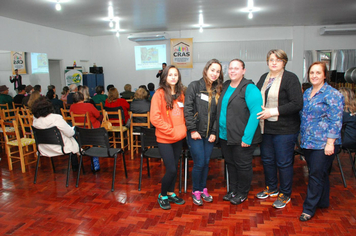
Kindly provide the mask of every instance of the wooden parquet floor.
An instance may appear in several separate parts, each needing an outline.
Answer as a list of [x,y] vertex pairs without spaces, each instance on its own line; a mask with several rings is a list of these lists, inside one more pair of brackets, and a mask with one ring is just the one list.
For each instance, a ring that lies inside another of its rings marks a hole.
[[253,162],[254,176],[248,200],[241,205],[235,206],[222,200],[226,192],[226,183],[223,176],[224,168],[222,160],[211,160],[208,181],[208,190],[214,198],[213,203],[207,203],[200,207],[193,205],[191,198],[191,180],[188,185],[188,193],[179,195],[187,202],[183,205],[172,205],[172,209],[167,211],[160,209],[157,200],[157,196],[160,192],[160,181],[164,172],[163,163],[159,160],[151,160],[151,178],[146,177],[148,172],[144,169],[142,191],[138,191],[139,161],[139,155],[133,160],[129,160],[129,152],[127,156],[128,179],[125,178],[121,158],[118,162],[118,166],[116,174],[115,191],[111,192],[111,175],[113,160],[101,159],[101,171],[95,174],[89,171],[89,158],[85,160],[86,174],[81,176],[79,187],[75,188],[75,181],[76,173],[70,172],[69,188],[65,188],[67,157],[55,159],[57,173],[53,173],[50,164],[50,160],[46,158],[41,159],[42,165],[39,170],[37,184],[32,184],[36,165],[31,165],[23,175],[18,164],[14,164],[14,170],[10,172],[7,167],[7,160],[2,152],[2,160],[0,163],[1,185],[0,196],[0,235],[133,235],[256,235],[356,235],[356,180],[352,173],[350,163],[347,155],[342,153],[341,158],[348,187],[344,188],[336,160],[330,177],[331,187],[331,206],[327,209],[318,209],[314,218],[307,222],[300,222],[298,218],[302,211],[302,206],[306,191],[307,177],[307,170],[305,162],[296,157],[294,167],[294,182],[292,200],[284,209],[274,209],[271,205],[275,199],[257,200],[254,195],[264,187],[263,168],[259,157],[255,158]]

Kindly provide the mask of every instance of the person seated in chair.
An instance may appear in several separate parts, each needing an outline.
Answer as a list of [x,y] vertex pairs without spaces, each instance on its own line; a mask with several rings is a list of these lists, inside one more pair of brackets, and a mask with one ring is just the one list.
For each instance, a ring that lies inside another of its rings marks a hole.
[[[67,122],[63,118],[61,115],[55,113],[51,102],[45,97],[39,97],[34,103],[31,108],[31,110],[34,116],[33,127],[40,129],[44,129],[56,126],[58,128],[61,134],[63,140],[65,153],[71,153],[71,158],[73,171],[78,171],[78,164],[77,153],[79,153],[79,147],[77,142],[74,137],[75,132],[73,127],[69,126]],[[51,157],[56,156],[63,155],[61,148],[62,147],[58,145],[40,144],[39,149],[42,155]]]
[[[139,88],[135,93],[133,102],[131,102],[130,107],[130,111],[132,111],[132,113],[137,113],[141,114],[146,113],[149,111],[150,111],[151,102],[147,100],[148,93],[147,92],[144,88]],[[143,117],[135,117],[134,120],[134,122],[139,123],[143,123],[147,122],[147,118]],[[134,131],[137,132],[139,132],[139,127],[134,127]]]
[[134,96],[134,92],[131,91],[132,87],[131,88],[131,84],[127,84],[124,86],[124,90],[126,91],[120,93],[121,98],[126,99],[132,99]]
[[52,104],[54,109],[54,113],[59,114],[61,114],[61,107],[62,109],[64,108],[63,101],[59,100],[56,96],[55,92],[53,90],[49,90],[46,95],[46,96],[50,101]]
[[8,96],[9,90],[9,89],[6,85],[2,85],[1,87],[0,85],[0,104],[8,104],[10,110],[11,108],[12,110],[12,105],[13,99],[9,94]]
[[345,102],[343,114],[343,129],[342,142],[342,146],[349,149],[356,149],[356,108],[355,93],[349,88],[341,87],[340,89],[339,87],[339,92],[343,95],[345,100],[343,101]]
[[105,102],[105,107],[112,108],[122,107],[124,111],[124,115],[123,119],[125,120],[124,125],[125,125],[129,118],[128,109],[129,111],[130,106],[128,102],[124,99],[123,98],[119,98],[119,94],[117,89],[116,88],[112,88],[109,90],[109,94],[108,97]]
[[102,103],[103,107],[105,104],[105,102],[108,96],[105,93],[105,91],[104,86],[98,85],[98,87],[97,85],[95,89],[96,91],[96,95],[92,97],[92,99],[96,105],[97,104]]

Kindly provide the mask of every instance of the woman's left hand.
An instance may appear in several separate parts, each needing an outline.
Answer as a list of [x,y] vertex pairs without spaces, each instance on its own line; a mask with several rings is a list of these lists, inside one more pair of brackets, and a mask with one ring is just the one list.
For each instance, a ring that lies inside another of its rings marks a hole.
[[261,119],[263,120],[267,119],[271,117],[271,114],[269,109],[264,107],[263,105],[262,107],[262,111],[256,114],[258,115],[257,119]]
[[213,141],[214,143],[216,139],[216,135],[212,134],[209,136],[209,137],[208,141],[212,143]]
[[244,147],[248,147],[251,146],[243,142],[241,142],[241,146]]
[[326,145],[325,146],[324,151],[325,155],[329,156],[334,154],[334,148],[335,150],[334,145],[330,145],[328,144]]

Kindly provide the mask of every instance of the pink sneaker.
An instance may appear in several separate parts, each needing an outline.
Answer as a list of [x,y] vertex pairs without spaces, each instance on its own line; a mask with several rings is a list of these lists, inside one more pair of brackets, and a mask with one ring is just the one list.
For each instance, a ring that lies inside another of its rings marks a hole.
[[192,192],[192,196],[193,202],[194,204],[199,206],[203,205],[203,202],[201,198],[201,192],[199,191],[194,191],[196,192]]
[[212,202],[213,200],[213,198],[210,194],[209,196],[208,190],[209,189],[205,188],[204,188],[202,193],[201,191],[201,197],[204,201],[208,202]]

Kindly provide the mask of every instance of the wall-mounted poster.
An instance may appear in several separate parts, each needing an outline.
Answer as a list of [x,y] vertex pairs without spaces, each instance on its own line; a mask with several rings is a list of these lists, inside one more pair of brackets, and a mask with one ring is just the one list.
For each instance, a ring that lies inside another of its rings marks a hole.
[[27,74],[26,67],[25,52],[23,52],[11,51],[11,60],[12,70],[12,74],[15,75],[15,69],[18,69],[18,74]]
[[82,70],[65,70],[65,76],[66,86],[68,86],[72,84],[76,84],[77,86],[82,85],[83,85],[83,77]]
[[176,66],[178,68],[193,68],[193,42],[193,38],[180,38],[176,39],[171,39],[171,64]]

